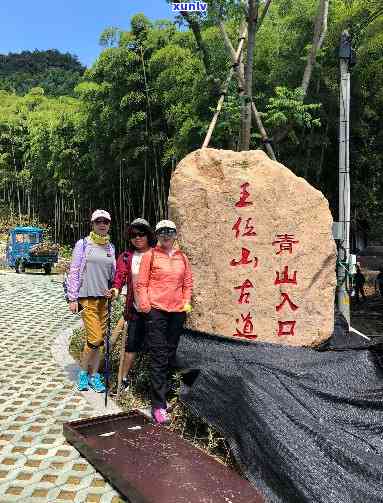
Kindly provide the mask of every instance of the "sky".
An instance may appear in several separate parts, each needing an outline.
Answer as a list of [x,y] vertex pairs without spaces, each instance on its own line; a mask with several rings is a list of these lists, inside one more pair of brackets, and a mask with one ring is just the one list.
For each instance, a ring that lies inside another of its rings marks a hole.
[[100,35],[105,28],[115,26],[124,29],[129,29],[131,16],[141,11],[151,19],[173,18],[170,5],[164,0],[32,0],[8,0],[0,2],[0,54],[38,49],[40,50],[57,49],[61,52],[68,52],[77,55],[82,64],[89,66],[94,62],[101,50],[98,42]]

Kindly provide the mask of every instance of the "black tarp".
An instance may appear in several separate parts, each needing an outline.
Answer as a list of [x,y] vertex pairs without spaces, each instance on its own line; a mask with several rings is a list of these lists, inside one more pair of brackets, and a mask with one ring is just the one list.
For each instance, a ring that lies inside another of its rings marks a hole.
[[180,342],[178,356],[183,367],[189,369],[184,374],[185,383],[181,391],[181,400],[192,409],[194,413],[216,427],[227,439],[244,474],[262,492],[268,501],[275,503],[319,502],[324,503],[368,503],[383,502],[383,372],[380,364],[382,351],[380,345],[349,334],[344,320],[337,314],[334,333],[330,340],[317,349],[298,348],[262,343],[251,343],[229,340],[198,332],[186,331]]

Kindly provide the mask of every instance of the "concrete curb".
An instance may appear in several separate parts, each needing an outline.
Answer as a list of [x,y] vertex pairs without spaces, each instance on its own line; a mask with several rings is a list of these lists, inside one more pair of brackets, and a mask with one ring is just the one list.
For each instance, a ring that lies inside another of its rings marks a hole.
[[[78,362],[72,358],[69,352],[69,342],[74,329],[82,327],[80,319],[77,324],[73,324],[71,327],[63,329],[58,335],[51,349],[51,354],[58,366],[60,366],[65,372],[72,383],[76,386],[77,375],[80,369]],[[90,391],[77,392],[82,395],[95,412],[95,417],[107,414],[113,414],[123,412],[109,396],[106,409],[104,405],[104,394],[99,393],[89,390]]]

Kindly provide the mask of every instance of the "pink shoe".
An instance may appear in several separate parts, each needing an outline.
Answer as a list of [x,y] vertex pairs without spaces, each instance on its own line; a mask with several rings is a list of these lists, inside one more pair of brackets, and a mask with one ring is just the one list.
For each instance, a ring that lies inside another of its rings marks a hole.
[[152,409],[152,416],[156,424],[163,425],[168,424],[172,421],[167,413],[166,409],[160,408],[154,408],[156,409]]

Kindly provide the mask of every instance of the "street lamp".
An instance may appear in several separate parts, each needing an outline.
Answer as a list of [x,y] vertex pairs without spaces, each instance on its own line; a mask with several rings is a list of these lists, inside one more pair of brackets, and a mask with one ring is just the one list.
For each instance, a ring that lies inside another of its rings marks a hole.
[[339,207],[338,211],[339,217],[339,237],[337,273],[338,281],[338,307],[350,326],[350,301],[347,283],[350,261],[350,186],[349,153],[349,131],[350,99],[350,79],[349,66],[354,63],[354,53],[351,46],[351,37],[348,31],[344,30],[341,35],[339,50],[338,54],[340,62],[340,109],[339,132]]

